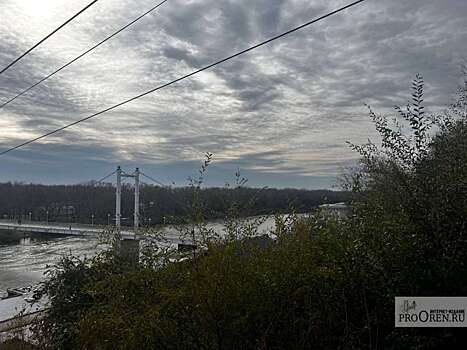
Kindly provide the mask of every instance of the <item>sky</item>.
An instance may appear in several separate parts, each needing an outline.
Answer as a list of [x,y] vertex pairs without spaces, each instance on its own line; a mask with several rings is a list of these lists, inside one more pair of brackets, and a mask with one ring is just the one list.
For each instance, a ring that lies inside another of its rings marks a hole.
[[[418,72],[426,82],[425,98],[427,111],[438,111],[451,101],[461,77],[461,67],[467,56],[467,0],[368,0],[361,4],[222,65],[23,148],[0,157],[0,182],[15,181],[51,184],[81,183],[102,178],[120,165],[129,172],[138,166],[147,174],[166,184],[185,185],[188,177],[195,175],[207,151],[214,155],[206,179],[206,186],[219,186],[233,182],[237,169],[254,187],[337,188],[339,175],[356,164],[358,157],[345,142],[365,143],[368,138],[377,139],[365,103],[379,113],[392,114],[394,105],[405,105],[410,97],[410,83]],[[0,110],[0,151],[97,112],[322,15],[348,3],[340,0],[169,0],[158,9],[74,64]],[[69,61],[155,5],[158,1],[99,0],[96,4],[0,76],[0,104]],[[0,67],[4,67],[86,5],[91,0],[1,0],[0,5]]]

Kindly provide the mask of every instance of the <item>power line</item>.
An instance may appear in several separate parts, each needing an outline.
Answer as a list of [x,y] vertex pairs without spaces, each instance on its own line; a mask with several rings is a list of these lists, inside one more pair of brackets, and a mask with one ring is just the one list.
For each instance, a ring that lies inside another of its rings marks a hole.
[[41,44],[61,29],[81,14],[97,2],[99,0],[94,0],[81,10],[61,25],[49,34],[20,56],[3,69],[0,72],[0,74],[4,73],[4,72],[15,64],[24,57]]
[[75,121],[71,123],[47,133],[0,152],[0,156],[4,155],[10,152],[35,142],[76,125],[86,121],[126,104],[152,93],[174,84],[230,60],[285,36],[304,28],[338,13],[365,1],[367,0],[359,0],[324,15],[269,39],[259,43],[246,49],[215,62],[169,82],[114,105],[84,118]]
[[80,59],[106,42],[117,35],[121,32],[134,24],[147,15],[155,10],[169,0],[164,0],[153,7],[138,17],[98,43],[87,50],[53,72],[43,78],[37,82],[0,105],[0,109],[4,107],[26,93],[56,74],[67,67]]

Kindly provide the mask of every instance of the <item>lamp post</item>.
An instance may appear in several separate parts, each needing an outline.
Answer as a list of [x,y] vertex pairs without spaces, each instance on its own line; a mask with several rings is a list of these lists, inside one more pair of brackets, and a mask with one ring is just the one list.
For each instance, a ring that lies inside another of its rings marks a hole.
[[110,213],[108,213],[107,216],[108,220],[107,221],[107,225],[110,226]]
[[94,225],[94,214],[91,214],[91,223],[93,227]]
[[48,225],[49,219],[49,212],[47,209],[46,214],[46,222]]
[[32,216],[32,212],[29,212],[29,221],[32,221],[32,218],[31,220]]
[[151,226],[151,220],[153,219],[149,218],[148,220],[149,222],[149,226]]

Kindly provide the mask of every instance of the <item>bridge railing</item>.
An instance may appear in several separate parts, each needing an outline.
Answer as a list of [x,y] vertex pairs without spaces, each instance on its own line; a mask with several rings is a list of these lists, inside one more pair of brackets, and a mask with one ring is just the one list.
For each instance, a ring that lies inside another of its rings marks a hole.
[[[105,227],[108,225],[101,225],[95,224],[95,225],[79,223],[71,222],[65,222],[47,221],[31,220],[27,220],[21,219],[21,224],[28,225],[39,225],[54,226],[67,227],[70,225],[73,227],[95,227],[97,228],[101,227]],[[0,223],[6,223],[17,224],[19,223],[18,219],[0,219]]]

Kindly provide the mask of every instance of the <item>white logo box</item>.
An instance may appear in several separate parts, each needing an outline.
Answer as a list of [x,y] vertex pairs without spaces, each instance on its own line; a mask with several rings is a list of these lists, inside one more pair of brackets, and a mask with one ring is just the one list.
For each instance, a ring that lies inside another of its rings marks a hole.
[[466,316],[467,310],[467,297],[418,297],[410,296],[408,297],[395,297],[395,327],[467,327],[467,320]]

